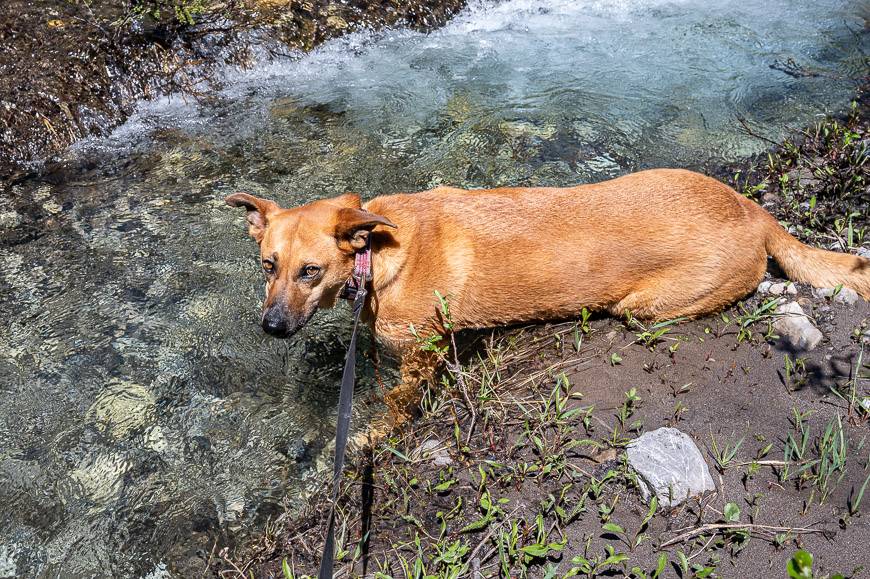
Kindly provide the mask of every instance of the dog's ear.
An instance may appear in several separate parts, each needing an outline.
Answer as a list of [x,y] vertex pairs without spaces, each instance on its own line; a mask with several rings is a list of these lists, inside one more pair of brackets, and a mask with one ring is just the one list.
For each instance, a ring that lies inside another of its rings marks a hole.
[[350,252],[364,248],[373,229],[380,225],[397,228],[395,224],[385,217],[361,209],[343,208],[338,211],[335,232],[335,236],[339,246],[343,251]]
[[226,197],[225,202],[232,207],[244,207],[247,211],[247,220],[249,224],[249,235],[259,243],[262,241],[263,235],[268,222],[269,215],[280,209],[278,205],[270,200],[262,199],[246,193],[239,192]]

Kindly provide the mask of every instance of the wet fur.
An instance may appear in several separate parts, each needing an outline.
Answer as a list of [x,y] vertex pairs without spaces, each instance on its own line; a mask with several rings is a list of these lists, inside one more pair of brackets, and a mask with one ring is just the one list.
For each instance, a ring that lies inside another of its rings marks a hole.
[[[420,381],[431,377],[432,361],[419,352],[409,331],[411,323],[424,333],[441,331],[435,289],[447,296],[456,328],[479,328],[537,320],[566,319],[576,316],[583,307],[621,315],[627,310],[642,319],[692,317],[720,310],[755,290],[765,273],[769,254],[792,280],[827,287],[843,284],[870,300],[870,259],[811,248],[794,239],[765,210],[714,179],[686,170],[661,169],[645,171],[600,183],[566,188],[506,188],[472,191],[446,187],[418,193],[381,196],[361,205],[357,195],[346,195],[292,209],[281,209],[270,202],[250,197],[227,202],[248,208],[252,236],[260,242],[262,255],[279,254],[297,267],[302,255],[312,255],[329,265],[317,297],[294,293],[292,280],[267,283],[266,305],[285,299],[288,310],[303,314],[312,307],[330,307],[353,266],[352,239],[372,235],[374,281],[365,314],[379,340],[402,356],[402,383],[393,393],[392,405],[399,415],[418,402]],[[365,220],[364,213],[386,219],[374,224]]]

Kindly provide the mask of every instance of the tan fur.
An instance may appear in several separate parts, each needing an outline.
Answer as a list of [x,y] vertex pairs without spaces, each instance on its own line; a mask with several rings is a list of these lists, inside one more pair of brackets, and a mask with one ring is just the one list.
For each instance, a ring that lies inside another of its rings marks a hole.
[[[305,316],[308,307],[330,307],[353,267],[353,252],[348,240],[356,233],[372,235],[374,278],[366,315],[380,340],[403,355],[403,385],[396,393],[411,403],[418,397],[417,381],[428,377],[408,329],[411,324],[425,333],[440,331],[435,290],[446,296],[457,328],[478,328],[535,320],[566,319],[577,315],[583,307],[650,319],[696,316],[717,311],[753,291],[764,276],[768,254],[774,258],[791,279],[817,286],[845,285],[870,300],[870,260],[807,247],[788,234],[765,210],[716,180],[685,170],[658,169],[636,173],[601,183],[565,188],[507,188],[469,191],[444,187],[419,193],[379,196],[362,208],[395,224],[397,229],[347,223],[341,209],[359,207],[359,198],[350,194],[292,209],[276,209],[263,200],[237,202],[264,219],[264,229],[251,232],[259,240],[263,257],[273,255],[291,267],[268,283],[266,304],[283,299],[292,315]],[[323,279],[313,288],[293,280],[293,270],[308,259],[324,265]]]

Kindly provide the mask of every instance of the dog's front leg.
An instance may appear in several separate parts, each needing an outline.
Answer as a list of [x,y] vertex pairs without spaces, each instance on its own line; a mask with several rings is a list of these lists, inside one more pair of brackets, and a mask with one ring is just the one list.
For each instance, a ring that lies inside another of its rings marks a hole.
[[[367,430],[358,434],[352,438],[351,445],[357,448],[370,447],[388,435],[395,428],[413,418],[418,413],[424,390],[424,383],[434,384],[441,360],[437,352],[423,350],[415,340],[410,340],[405,336],[398,340],[382,336],[378,336],[390,350],[400,357],[400,383],[384,393],[384,401],[388,409],[386,416],[375,419]],[[371,355],[377,366],[378,354],[375,350]]]
[[424,384],[428,382],[430,386],[434,385],[438,368],[440,364],[440,358],[436,352],[422,350],[417,342],[405,342],[400,349],[400,382],[397,386],[386,393],[385,402],[390,410],[391,418],[395,427],[414,417],[418,411],[424,390]]

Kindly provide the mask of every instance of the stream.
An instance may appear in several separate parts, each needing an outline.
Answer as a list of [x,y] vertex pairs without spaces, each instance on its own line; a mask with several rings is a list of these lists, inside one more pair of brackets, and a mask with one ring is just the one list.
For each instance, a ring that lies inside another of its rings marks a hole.
[[[340,372],[351,319],[345,306],[320,314],[290,341],[271,340],[258,326],[263,284],[254,243],[246,236],[243,212],[224,206],[223,196],[240,189],[293,205],[354,190],[366,197],[437,186],[566,185],[599,180],[650,167],[716,168],[761,152],[770,145],[743,130],[739,117],[756,133],[775,140],[828,112],[844,110],[866,68],[868,4],[842,1],[509,0],[472,3],[446,26],[427,35],[405,30],[362,32],[328,42],[311,53],[221,71],[220,87],[196,99],[179,95],[141,103],[137,113],[108,137],[77,142],[60,165],[0,192],[0,577],[185,577],[201,575],[216,545],[244,543],[323,480],[329,464]],[[358,427],[380,410],[370,371],[364,365],[354,423]]]

